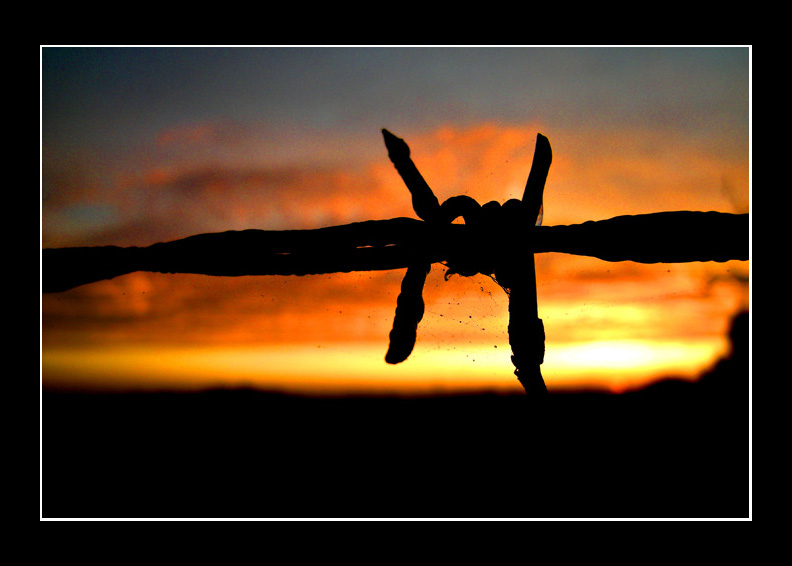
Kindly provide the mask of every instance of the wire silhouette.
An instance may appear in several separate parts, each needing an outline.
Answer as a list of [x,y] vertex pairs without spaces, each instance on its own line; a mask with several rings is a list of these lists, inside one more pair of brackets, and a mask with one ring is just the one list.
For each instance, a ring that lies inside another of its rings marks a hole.
[[[470,276],[481,273],[492,277],[509,296],[509,337],[515,374],[531,398],[541,398],[547,391],[540,369],[545,351],[544,325],[538,315],[534,253],[556,252],[594,257],[611,262],[669,263],[701,261],[749,260],[749,215],[714,212],[681,211],[625,216],[567,226],[541,226],[544,187],[553,158],[548,138],[538,133],[533,161],[522,199],[509,199],[503,204],[493,201],[482,205],[467,195],[454,196],[440,203],[411,158],[409,146],[386,129],[381,130],[390,159],[411,194],[413,209],[420,220],[405,218],[367,221],[312,230],[249,230],[204,234],[144,247],[99,246],[42,249],[42,292],[56,292],[138,271],[203,274],[217,276],[272,275],[298,275],[406,268],[397,303],[385,361],[393,365],[407,360],[416,345],[418,327],[425,311],[422,290],[433,262],[445,264],[451,274]],[[461,216],[465,224],[452,223]]]

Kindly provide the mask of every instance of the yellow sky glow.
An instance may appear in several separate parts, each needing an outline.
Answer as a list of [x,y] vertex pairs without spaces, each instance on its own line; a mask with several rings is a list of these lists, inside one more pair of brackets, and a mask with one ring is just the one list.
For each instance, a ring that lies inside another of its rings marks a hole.
[[[197,390],[218,387],[246,387],[306,394],[425,394],[490,391],[517,394],[521,389],[512,372],[508,347],[497,348],[478,345],[464,349],[418,349],[407,362],[394,366],[383,363],[383,347],[370,343],[332,343],[325,346],[306,345],[189,347],[131,346],[112,349],[97,347],[44,350],[42,361],[45,388],[98,389],[130,391]],[[727,353],[723,339],[677,342],[635,341],[602,341],[562,344],[550,349],[545,356],[544,376],[551,390],[593,389],[617,392],[646,385],[654,379],[671,375],[692,378],[709,366],[715,356]]]

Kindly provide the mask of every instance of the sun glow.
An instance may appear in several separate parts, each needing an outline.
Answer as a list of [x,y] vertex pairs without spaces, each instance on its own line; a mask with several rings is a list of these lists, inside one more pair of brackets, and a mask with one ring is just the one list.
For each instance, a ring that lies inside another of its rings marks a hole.
[[[285,344],[274,346],[163,347],[151,346],[132,346],[110,350],[99,347],[44,350],[42,358],[44,387],[78,389],[156,390],[193,390],[217,387],[249,387],[305,394],[428,394],[445,392],[484,391],[519,393],[522,389],[513,374],[509,348],[480,344],[467,345],[465,349],[450,349],[421,344],[406,362],[396,365],[385,364],[383,345],[374,343],[338,343],[325,345]],[[549,389],[603,389],[615,392],[646,385],[654,379],[672,374],[693,379],[726,349],[718,339],[682,342],[607,341],[548,345],[542,370]]]
[[613,392],[644,386],[659,378],[672,376],[693,379],[710,366],[717,357],[726,354],[727,346],[723,339],[702,339],[685,341],[665,341],[609,340],[581,343],[558,344],[547,350],[545,357],[546,376],[549,384],[554,380],[561,387],[603,387]]

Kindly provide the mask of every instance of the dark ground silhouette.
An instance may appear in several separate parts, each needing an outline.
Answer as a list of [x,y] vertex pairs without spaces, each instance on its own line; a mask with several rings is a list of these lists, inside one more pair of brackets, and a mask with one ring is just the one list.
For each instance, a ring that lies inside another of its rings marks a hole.
[[735,318],[733,355],[719,363],[696,384],[672,379],[628,394],[549,394],[543,410],[532,408],[525,396],[484,395],[411,399],[386,398],[346,399],[304,398],[245,390],[228,390],[189,394],[92,395],[45,392],[43,398],[42,517],[71,517],[564,517],[568,518],[647,517],[739,518],[749,516],[748,316]]

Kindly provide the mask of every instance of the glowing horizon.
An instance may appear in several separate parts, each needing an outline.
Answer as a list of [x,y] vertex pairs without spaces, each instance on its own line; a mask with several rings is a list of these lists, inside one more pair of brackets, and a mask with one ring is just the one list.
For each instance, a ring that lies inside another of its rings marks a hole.
[[[522,388],[513,376],[509,349],[478,346],[464,350],[426,349],[415,352],[408,361],[396,366],[384,364],[382,348],[376,344],[332,343],[325,346],[306,345],[189,347],[127,346],[112,350],[96,346],[78,348],[46,349],[42,358],[46,389],[97,391],[195,391],[218,388],[247,388],[296,394],[365,395],[402,395],[476,392],[520,393]],[[616,393],[640,388],[662,378],[695,379],[714,364],[718,356],[728,354],[728,347],[722,341],[705,339],[694,342],[602,341],[556,345],[546,356],[543,371],[551,391],[594,390]]]

